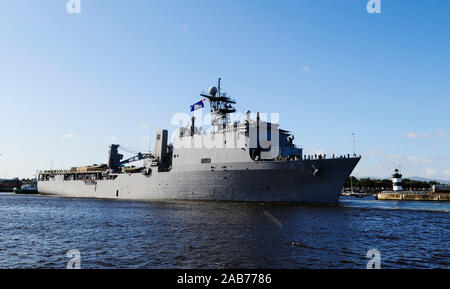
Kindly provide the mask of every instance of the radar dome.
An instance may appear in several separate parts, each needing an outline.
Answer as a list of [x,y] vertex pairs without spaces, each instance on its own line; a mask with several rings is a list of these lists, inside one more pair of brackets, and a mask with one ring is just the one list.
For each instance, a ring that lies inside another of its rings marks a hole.
[[211,86],[208,91],[209,95],[214,96],[217,94],[217,88],[215,86]]

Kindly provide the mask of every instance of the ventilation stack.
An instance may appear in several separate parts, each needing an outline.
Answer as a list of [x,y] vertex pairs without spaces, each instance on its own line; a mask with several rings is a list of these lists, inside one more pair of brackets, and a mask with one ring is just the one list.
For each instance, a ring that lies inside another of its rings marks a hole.
[[154,156],[158,159],[160,164],[162,167],[166,167],[168,163],[168,153],[167,149],[168,137],[168,131],[166,130],[158,130],[156,133],[156,138],[155,147],[153,153]]
[[118,169],[120,165],[121,160],[123,157],[123,155],[118,153],[118,151],[119,145],[115,144],[111,144],[110,147],[110,149],[108,157],[108,161],[107,163],[110,170],[110,171],[115,173]]

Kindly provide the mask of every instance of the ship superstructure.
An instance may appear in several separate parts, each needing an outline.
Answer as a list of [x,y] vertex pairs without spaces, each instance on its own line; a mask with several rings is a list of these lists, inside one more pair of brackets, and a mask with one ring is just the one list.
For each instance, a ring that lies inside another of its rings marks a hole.
[[[221,83],[219,78],[218,87],[212,86],[207,93],[199,94],[210,103],[211,129],[207,131],[196,125],[196,118],[192,117],[189,124],[178,129],[172,143],[168,142],[168,130],[157,130],[154,151],[146,153],[139,153],[132,157],[124,160],[117,144],[111,144],[107,164],[73,168],[69,170],[52,170],[39,172],[38,188],[40,193],[77,197],[114,198],[148,200],[218,200],[235,201],[333,203],[338,201],[340,190],[361,157],[352,157],[328,158],[321,156],[302,156],[302,150],[293,144],[294,136],[288,131],[280,129],[278,123],[262,120],[259,113],[252,115],[249,110],[244,113],[243,119],[231,121],[229,117],[237,111],[233,106],[237,102],[221,92]],[[140,160],[140,166],[128,166]]]

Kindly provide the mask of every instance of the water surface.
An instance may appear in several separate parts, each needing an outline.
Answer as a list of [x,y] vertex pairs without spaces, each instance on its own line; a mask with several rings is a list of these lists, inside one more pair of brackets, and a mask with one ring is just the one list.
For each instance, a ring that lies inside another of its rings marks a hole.
[[81,268],[365,268],[368,261],[366,254],[369,249],[380,250],[382,268],[450,268],[450,224],[449,219],[450,203],[440,202],[408,202],[378,201],[370,198],[360,199],[344,197],[337,206],[288,206],[218,202],[144,202],[86,199],[0,194],[0,268],[65,268],[69,258],[65,256],[68,250],[75,249],[81,252]]

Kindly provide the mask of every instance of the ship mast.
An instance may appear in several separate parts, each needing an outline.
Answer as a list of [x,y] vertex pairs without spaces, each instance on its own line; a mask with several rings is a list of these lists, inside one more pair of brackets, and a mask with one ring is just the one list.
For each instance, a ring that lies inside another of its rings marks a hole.
[[207,98],[210,102],[210,110],[213,116],[212,123],[213,126],[221,123],[223,128],[226,128],[227,122],[227,114],[236,112],[236,109],[231,105],[236,103],[236,101],[227,96],[225,92],[222,96],[221,89],[221,78],[218,79],[218,84],[217,88],[213,86],[209,88],[208,94],[199,94],[203,97]]

